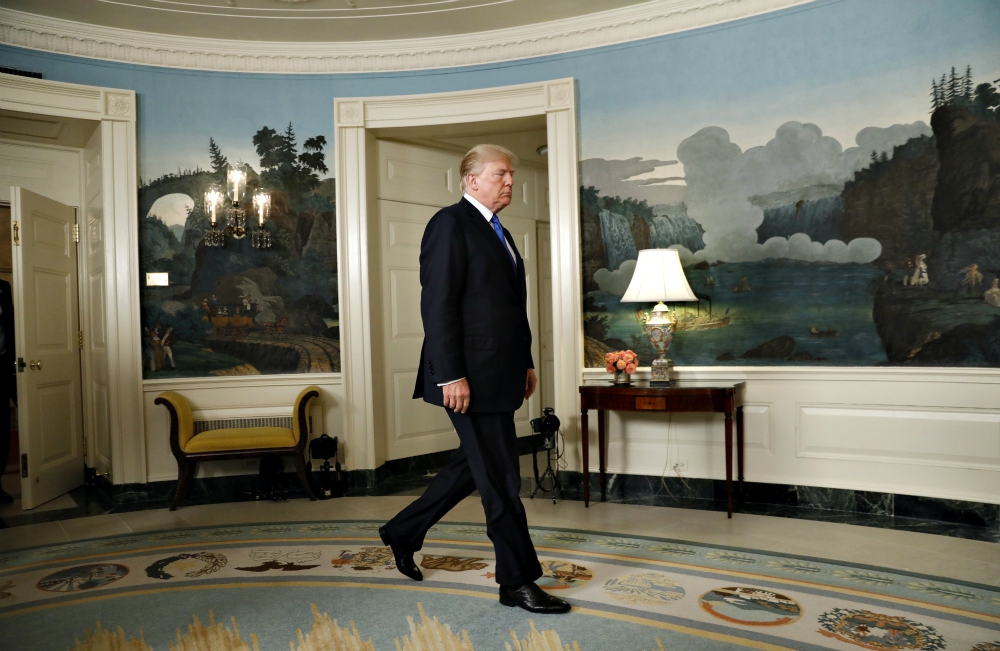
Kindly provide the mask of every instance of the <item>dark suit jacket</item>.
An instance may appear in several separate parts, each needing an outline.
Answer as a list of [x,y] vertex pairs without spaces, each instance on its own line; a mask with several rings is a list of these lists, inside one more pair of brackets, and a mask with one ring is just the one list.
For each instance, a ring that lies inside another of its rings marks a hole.
[[0,307],[2,311],[0,318],[4,330],[6,351],[0,359],[0,373],[4,377],[14,374],[15,348],[15,334],[14,311],[11,286],[7,281],[0,279]]
[[534,368],[530,350],[531,335],[526,308],[527,293],[523,261],[509,233],[504,233],[515,254],[517,265],[515,270],[508,253],[490,225],[473,205],[463,198],[459,203],[442,209],[430,220],[423,235],[420,254],[421,310],[425,335],[413,398],[423,398],[427,403],[443,406],[443,393],[438,384],[465,377],[470,385],[471,398],[469,412],[504,412],[517,410],[523,402],[527,369]]

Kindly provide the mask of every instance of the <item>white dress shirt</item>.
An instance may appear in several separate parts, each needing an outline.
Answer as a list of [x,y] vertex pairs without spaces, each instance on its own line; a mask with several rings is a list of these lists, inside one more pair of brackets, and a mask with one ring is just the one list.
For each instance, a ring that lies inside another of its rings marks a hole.
[[[491,231],[493,227],[491,223],[494,213],[473,197],[466,192],[463,197],[470,202],[483,216],[490,225]],[[516,256],[505,236],[504,241],[512,260],[516,260]],[[438,384],[438,386],[445,386],[460,381],[465,377],[450,381]]]

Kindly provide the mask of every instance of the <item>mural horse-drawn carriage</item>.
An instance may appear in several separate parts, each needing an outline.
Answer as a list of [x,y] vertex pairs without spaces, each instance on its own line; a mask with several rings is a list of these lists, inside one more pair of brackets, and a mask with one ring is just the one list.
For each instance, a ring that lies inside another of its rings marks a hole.
[[232,337],[238,339],[245,338],[249,330],[253,329],[254,321],[252,317],[244,315],[216,315],[209,318],[215,330],[215,336],[224,337]]

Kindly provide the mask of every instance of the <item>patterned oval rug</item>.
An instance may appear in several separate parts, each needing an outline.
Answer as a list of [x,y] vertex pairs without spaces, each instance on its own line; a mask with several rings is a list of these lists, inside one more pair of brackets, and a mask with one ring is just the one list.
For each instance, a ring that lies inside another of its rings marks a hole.
[[595,651],[714,650],[736,648],[1000,651],[1000,589],[868,567],[660,539],[541,528],[531,530],[545,573],[540,585],[575,604],[569,615],[539,616],[498,604],[491,545],[482,525],[443,523],[432,529],[417,559],[426,577],[422,583],[412,582],[396,572],[392,555],[378,540],[378,522],[337,521],[200,528],[105,538],[15,551],[0,556],[0,649],[59,651],[66,649],[113,651],[278,651],[428,651],[432,650]]

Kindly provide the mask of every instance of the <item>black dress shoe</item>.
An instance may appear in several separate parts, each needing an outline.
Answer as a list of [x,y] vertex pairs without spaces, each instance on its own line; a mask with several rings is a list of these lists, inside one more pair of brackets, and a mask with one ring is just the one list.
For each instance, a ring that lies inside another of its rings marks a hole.
[[379,534],[382,541],[385,545],[391,548],[394,556],[397,569],[404,575],[416,581],[422,581],[423,577],[420,569],[416,564],[414,560],[413,553],[402,550],[392,544],[387,532],[386,526],[379,527]]
[[564,613],[570,611],[571,605],[566,601],[548,594],[533,582],[518,587],[500,586],[499,591],[499,600],[502,605],[511,607],[516,606],[533,613],[552,614]]

